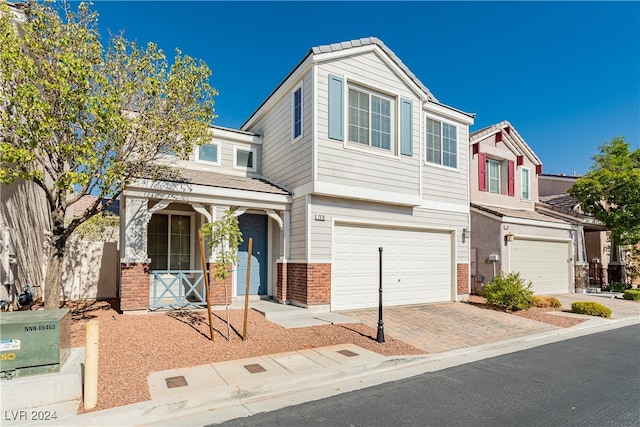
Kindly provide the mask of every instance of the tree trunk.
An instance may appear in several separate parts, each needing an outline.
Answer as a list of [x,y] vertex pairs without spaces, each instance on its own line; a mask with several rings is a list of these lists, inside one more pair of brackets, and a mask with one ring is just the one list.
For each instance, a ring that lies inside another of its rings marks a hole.
[[50,252],[47,266],[47,270],[45,283],[44,296],[45,309],[49,310],[60,308],[60,294],[62,278],[62,269],[65,251],[66,239],[56,235],[55,230],[51,245]]

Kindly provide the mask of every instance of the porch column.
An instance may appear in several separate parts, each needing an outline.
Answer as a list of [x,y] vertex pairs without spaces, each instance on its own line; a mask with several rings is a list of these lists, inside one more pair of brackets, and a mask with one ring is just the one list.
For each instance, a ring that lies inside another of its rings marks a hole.
[[[209,281],[209,291],[210,303],[214,305],[221,305],[225,303],[224,294],[224,287],[225,283],[222,281],[214,278],[214,271],[216,267],[216,255],[215,250],[209,250],[207,246],[206,249],[209,253],[208,259]],[[211,208],[210,221],[213,222],[223,217],[225,213],[230,207],[228,206],[220,206],[212,205]],[[227,280],[226,283],[229,293],[232,294],[233,290],[233,275],[230,275]],[[228,269],[231,273],[232,266],[227,266]]]
[[120,290],[120,307],[122,311],[139,310],[145,310],[149,308],[150,288],[150,260],[147,253],[147,225],[153,213],[168,206],[169,201],[161,201],[148,210],[148,198],[123,197],[124,209],[124,228],[122,248]]

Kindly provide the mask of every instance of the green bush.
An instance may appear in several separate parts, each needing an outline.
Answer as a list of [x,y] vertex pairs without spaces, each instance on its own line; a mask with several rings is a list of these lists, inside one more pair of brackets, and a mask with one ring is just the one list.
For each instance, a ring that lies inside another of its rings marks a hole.
[[624,291],[623,299],[628,300],[640,301],[640,289],[636,288],[632,289],[628,289]]
[[531,307],[533,300],[533,292],[531,289],[531,281],[526,282],[521,278],[519,273],[513,272],[508,274],[501,272],[500,276],[495,276],[490,283],[484,287],[484,296],[487,300],[487,304],[492,306],[511,311],[525,310]]
[[534,296],[532,304],[534,307],[545,308],[560,308],[561,304],[559,300],[555,297],[549,296]]
[[631,285],[626,284],[622,283],[612,283],[609,285],[603,286],[602,290],[606,292],[619,292],[619,293],[623,292],[627,289],[631,288]]
[[579,314],[583,314],[608,318],[611,316],[612,310],[609,308],[599,303],[582,301],[583,302],[576,302],[572,303],[571,312]]

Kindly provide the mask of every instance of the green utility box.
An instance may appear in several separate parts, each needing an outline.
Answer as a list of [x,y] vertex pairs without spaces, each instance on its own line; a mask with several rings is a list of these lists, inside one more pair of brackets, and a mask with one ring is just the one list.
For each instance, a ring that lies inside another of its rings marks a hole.
[[25,376],[59,372],[61,368],[69,357],[71,349],[71,315],[69,309],[60,309],[58,310],[44,310],[9,312],[0,313],[0,379],[8,379]]

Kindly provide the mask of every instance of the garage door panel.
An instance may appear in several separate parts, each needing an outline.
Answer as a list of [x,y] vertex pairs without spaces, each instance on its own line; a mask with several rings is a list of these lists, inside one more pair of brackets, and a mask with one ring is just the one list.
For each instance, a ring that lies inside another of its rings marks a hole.
[[571,279],[568,261],[569,243],[565,242],[542,241],[536,240],[516,240],[511,243],[510,252],[510,261],[511,271],[520,273],[521,277],[532,282],[532,288],[536,294],[557,294],[569,292]]
[[403,230],[355,226],[335,226],[334,255],[332,270],[332,310],[375,307],[378,303],[379,247],[383,247],[383,301],[385,305],[399,305],[451,300],[451,253],[450,234],[412,230]]

